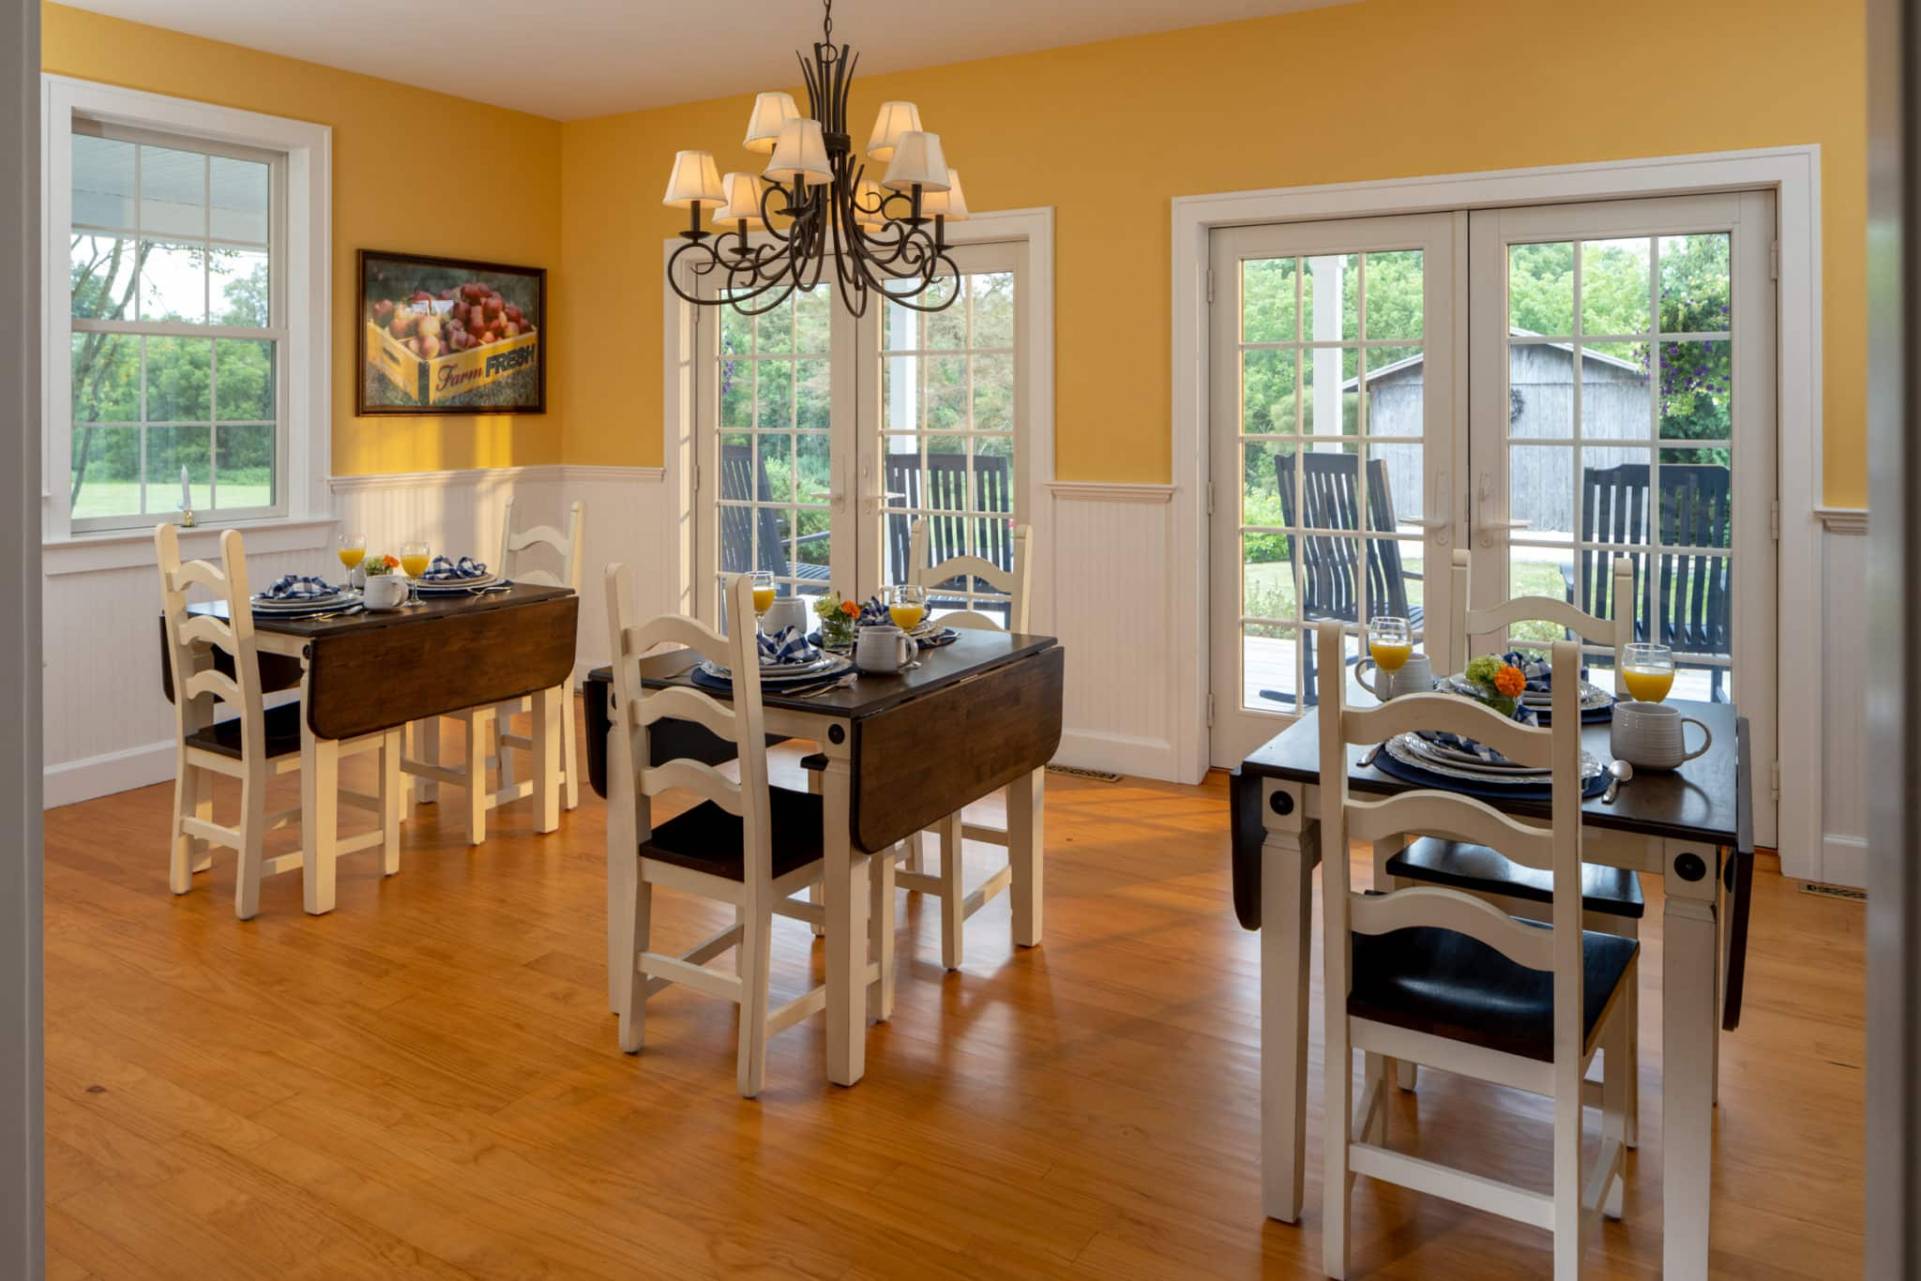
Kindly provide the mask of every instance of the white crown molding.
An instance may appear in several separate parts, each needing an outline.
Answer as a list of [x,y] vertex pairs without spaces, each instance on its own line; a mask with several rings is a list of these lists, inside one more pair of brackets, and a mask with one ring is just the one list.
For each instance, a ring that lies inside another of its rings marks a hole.
[[1058,499],[1066,501],[1125,502],[1156,504],[1165,504],[1172,501],[1176,488],[1173,484],[1139,483],[1054,481],[1048,484],[1048,489]]
[[1814,514],[1829,533],[1864,535],[1868,532],[1869,510],[1865,508],[1818,506],[1814,508]]

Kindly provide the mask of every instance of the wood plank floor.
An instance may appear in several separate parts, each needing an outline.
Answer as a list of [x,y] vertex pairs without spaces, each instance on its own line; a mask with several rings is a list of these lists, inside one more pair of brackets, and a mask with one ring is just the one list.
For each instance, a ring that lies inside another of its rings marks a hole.
[[[430,805],[405,827],[404,870],[383,882],[369,854],[342,862],[338,911],[322,919],[302,914],[297,873],[268,880],[256,921],[234,920],[230,854],[177,900],[165,887],[167,787],[149,788],[48,813],[46,887],[48,1233],[53,1281],[673,1278],[1318,1277],[1318,1146],[1311,1146],[1304,1225],[1265,1222],[1258,1205],[1258,939],[1235,926],[1227,892],[1225,789],[1050,777],[1045,947],[1013,953],[1005,897],[969,922],[965,971],[939,970],[937,912],[906,906],[897,1016],[869,1035],[867,1079],[852,1091],[827,1085],[819,1017],[771,1040],[766,1095],[751,1103],[734,1094],[732,1008],[676,988],[650,1006],[647,1051],[622,1056],[603,997],[602,804],[590,795],[552,836],[534,837],[526,802],[496,812],[488,844],[472,851]],[[1862,907],[1805,895],[1770,870],[1759,876],[1747,1020],[1724,1044],[1713,1222],[1713,1275],[1755,1281],[1858,1276],[1862,1251]],[[1362,1180],[1355,1189],[1355,1276],[1501,1279],[1550,1274],[1546,1234]],[[1432,1074],[1392,1104],[1393,1143],[1508,1177],[1547,1179],[1549,1109],[1528,1097]],[[1593,1276],[1655,1278],[1661,1249],[1658,897],[1644,957],[1644,1147],[1630,1159],[1626,1222],[1607,1225],[1589,1258]],[[688,945],[720,923],[718,911],[670,894],[655,900],[659,943]],[[791,995],[821,964],[803,925],[776,926],[775,988]]]

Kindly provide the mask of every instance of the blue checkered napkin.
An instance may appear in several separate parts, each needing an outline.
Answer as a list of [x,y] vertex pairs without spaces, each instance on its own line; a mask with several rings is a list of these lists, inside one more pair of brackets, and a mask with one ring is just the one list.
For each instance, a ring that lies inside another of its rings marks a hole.
[[488,576],[487,565],[464,555],[456,561],[438,554],[433,559],[428,569],[422,576],[422,581],[455,583],[483,579]]
[[862,626],[892,625],[891,613],[879,596],[869,598],[861,603],[858,623]]
[[[1418,736],[1431,743],[1471,754],[1491,764],[1509,764],[1508,759],[1494,749],[1475,740],[1448,732],[1435,730],[1417,730]],[[1532,709],[1515,700],[1515,707],[1509,718],[1529,727],[1538,727],[1538,717]],[[1520,655],[1510,655],[1504,661],[1511,662]]]
[[818,656],[818,652],[800,628],[789,626],[772,635],[761,633],[757,638],[762,667],[803,664],[815,660]]
[[258,595],[260,599],[294,601],[326,598],[337,594],[341,590],[318,576],[305,576],[289,574],[278,579]]

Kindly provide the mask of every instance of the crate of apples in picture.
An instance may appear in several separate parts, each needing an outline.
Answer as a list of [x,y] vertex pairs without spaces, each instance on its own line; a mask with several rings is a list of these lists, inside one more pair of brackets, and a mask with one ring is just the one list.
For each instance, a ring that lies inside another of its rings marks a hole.
[[397,273],[383,270],[370,277],[363,266],[364,327],[363,412],[403,412],[407,410],[541,411],[544,399],[539,330],[530,311],[539,301],[545,280],[502,282],[526,299],[527,307],[484,279],[471,278],[444,285],[450,273],[443,268],[421,273],[432,277],[411,290],[383,292]]

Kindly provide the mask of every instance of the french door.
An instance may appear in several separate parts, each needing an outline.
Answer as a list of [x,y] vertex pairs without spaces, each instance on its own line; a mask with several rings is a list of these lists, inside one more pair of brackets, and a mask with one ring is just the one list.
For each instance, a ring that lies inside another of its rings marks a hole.
[[[1776,297],[1771,266],[1776,224],[1774,198],[1768,192],[1489,210],[1471,215],[1469,265],[1471,593],[1478,608],[1518,595],[1552,595],[1609,618],[1631,608],[1637,638],[1668,644],[1678,662],[1673,697],[1734,702],[1749,720],[1755,761],[1776,759]],[[1763,765],[1757,764],[1756,839],[1774,844],[1775,798]],[[1610,601],[1610,565],[1623,556],[1634,566],[1632,601]],[[1523,623],[1505,642],[1522,649],[1556,639],[1559,630]],[[1589,678],[1612,687],[1612,655],[1603,647],[1588,647]]]
[[1457,390],[1457,218],[1443,214],[1234,228],[1212,234],[1210,529],[1211,740],[1214,763],[1231,766],[1317,701],[1315,659],[1307,624],[1336,621],[1347,627],[1349,657],[1359,656],[1360,630],[1374,614],[1404,613],[1432,644],[1452,623],[1447,572],[1454,536],[1451,512]]
[[[1464,663],[1450,563],[1465,548],[1474,606],[1542,594],[1606,617],[1631,608],[1638,637],[1669,644],[1679,667],[1675,697],[1735,701],[1750,722],[1756,762],[1776,759],[1776,531],[1775,208],[1770,193],[1736,193],[1221,229],[1210,240],[1210,720],[1213,763],[1231,766],[1318,700],[1305,624],[1337,620],[1346,628],[1351,662],[1367,617],[1386,612],[1410,616],[1439,667]],[[1523,624],[1483,648],[1526,649],[1558,638],[1557,629]],[[1633,600],[1611,601],[1609,566],[1619,556],[1634,566]],[[1758,839],[1774,839],[1773,789],[1756,790]],[[1590,678],[1611,686],[1611,653],[1589,649]]]
[[[940,559],[964,553],[1002,564],[1012,554],[1011,528],[1025,517],[1025,372],[1021,362],[1026,303],[1020,283],[1024,245],[988,242],[952,248],[960,276],[935,286],[934,299],[960,294],[942,310],[924,312],[892,300],[875,300],[858,319],[843,307],[830,279],[751,316],[730,307],[700,308],[694,319],[694,594],[696,613],[709,621],[719,616],[719,582],[728,574],[766,569],[782,596],[863,598],[905,578],[912,520],[927,520],[933,554]],[[968,578],[944,584],[934,592],[933,613],[962,608],[1006,612],[991,584]]]

